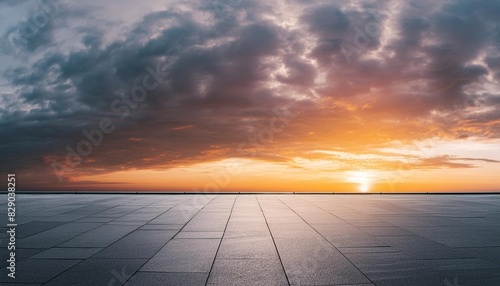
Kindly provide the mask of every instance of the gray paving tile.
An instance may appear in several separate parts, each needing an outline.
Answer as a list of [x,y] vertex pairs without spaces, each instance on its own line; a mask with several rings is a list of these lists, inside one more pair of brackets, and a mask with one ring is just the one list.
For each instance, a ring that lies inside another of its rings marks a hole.
[[142,226],[141,225],[140,230],[179,230],[185,225],[181,224],[146,224]]
[[435,218],[432,218],[427,215],[423,216],[403,216],[400,215],[396,216],[380,216],[379,218],[393,225],[402,227],[409,226],[420,226],[429,227],[438,226],[439,222],[439,220]]
[[140,259],[87,259],[49,281],[46,285],[56,286],[70,285],[74,286],[81,285],[123,285],[140,267],[146,260]]
[[141,225],[116,225],[106,224],[80,235],[58,246],[62,247],[106,247],[138,228]]
[[443,278],[441,285],[453,285],[469,285],[492,286],[498,286],[500,281],[500,271],[497,269],[474,269],[466,271],[460,270],[456,270],[442,271],[441,274]]
[[40,221],[54,222],[72,222],[85,217],[87,216],[83,214],[77,215],[79,214],[65,214],[63,215],[57,214],[55,215],[40,219]]
[[96,228],[104,224],[101,222],[74,222],[72,223],[66,223],[64,224],[51,229],[51,231],[58,233],[64,233],[68,232],[77,233],[83,233]]
[[348,223],[354,226],[361,227],[394,227],[393,225],[387,222],[376,219],[370,218],[362,219],[358,219],[344,218],[343,220]]
[[382,240],[391,246],[399,249],[406,254],[415,259],[441,259],[464,258],[475,258],[469,254],[439,243],[429,239],[418,236],[379,236],[381,240]]
[[395,226],[363,226],[365,227],[360,227],[361,230],[366,232],[367,233],[372,236],[378,236],[382,235],[387,236],[400,236],[411,235],[415,235],[415,234],[403,228]]
[[48,248],[53,247],[57,245],[73,238],[81,234],[82,233],[97,227],[102,223],[78,223],[74,222],[72,223],[66,223],[42,232],[37,233],[33,235],[23,238],[19,239],[19,246],[25,248]]
[[371,284],[367,284],[363,283],[364,284],[344,284],[334,285],[337,286],[375,286],[375,284],[369,283]]
[[391,246],[386,242],[377,236],[373,236],[365,232],[360,228],[345,224],[339,225],[327,225],[322,224],[318,225],[311,225],[316,230],[323,236],[331,243],[336,247],[378,247]]
[[[15,279],[16,283],[44,283],[80,262],[80,260],[52,260],[44,259],[46,260],[32,259],[26,259],[16,264],[16,277]],[[3,267],[0,271],[0,282],[3,284],[12,282],[11,278],[7,277],[8,269]]]
[[453,247],[500,247],[500,231],[493,227],[463,226],[453,226],[451,227],[406,227],[412,232],[445,245]]
[[141,208],[141,206],[118,206],[111,208],[101,212],[99,212],[89,217],[100,217],[117,218],[121,217],[127,214],[135,211]]
[[500,265],[483,259],[477,258],[471,258],[467,259],[434,259],[424,262],[426,266],[436,270],[461,270],[482,269],[496,269],[500,272]]
[[116,218],[110,217],[85,217],[75,221],[78,222],[99,222],[106,223],[111,221],[115,219]]
[[227,224],[228,218],[229,220],[230,210],[224,212],[220,211],[207,211],[203,210],[198,213],[187,223],[183,229],[183,231],[209,232],[223,232]]
[[[449,286],[446,284],[444,284],[445,280],[441,274],[437,272],[431,271],[423,271],[421,272],[382,272],[374,277],[372,273],[367,273],[367,276],[373,281],[375,285],[380,286],[423,286],[421,285],[430,286]],[[458,284],[460,286],[463,284]]]
[[36,259],[86,259],[90,257],[101,250],[103,248],[51,248],[46,250],[31,257],[31,258]]
[[[16,260],[17,262],[30,258],[35,255],[45,250],[46,249],[42,249],[32,248],[34,249],[28,248],[16,248]],[[0,260],[0,266],[1,268],[5,267],[9,264],[5,258],[4,260],[2,255],[2,260]],[[5,256],[7,259],[7,255],[8,251],[3,251],[0,253],[4,254],[5,252]]]
[[208,273],[175,273],[153,272],[137,272],[124,286],[204,286],[208,276]]
[[464,248],[455,248],[458,250],[464,253],[469,253],[472,257],[476,257],[484,259],[495,263],[500,265],[500,247],[468,247]]
[[32,235],[38,233],[54,228],[62,224],[64,224],[64,222],[59,222],[51,221],[47,222],[43,221],[34,221],[24,224],[18,226],[16,230],[16,237],[20,239],[21,238],[27,237]]
[[424,261],[417,261],[402,253],[346,253],[347,258],[372,281],[377,285],[442,285],[442,281],[441,274],[437,271],[432,270]]
[[274,238],[299,238],[301,237],[305,239],[314,238],[318,236],[317,232],[310,226],[303,222],[293,223],[277,223],[273,221],[269,221],[269,226],[271,231]]
[[119,225],[134,226],[138,227],[138,228],[143,226],[144,224],[145,226],[145,222],[133,221],[112,221],[106,224],[107,225]]
[[174,225],[179,225],[179,224],[183,225],[187,223],[199,210],[198,208],[189,208],[185,210],[178,210],[172,209],[157,217],[149,222],[147,223],[150,224]]
[[127,214],[116,219],[115,221],[141,222],[147,222],[155,218],[168,210],[169,209],[154,207],[147,207]]
[[265,221],[262,215],[262,213],[254,214],[250,217],[234,217],[234,210],[231,218],[228,223],[225,233],[225,238],[241,238],[264,237],[269,236],[269,231]]
[[309,239],[307,244],[300,238],[279,238],[275,240],[281,259],[291,285],[316,285],[370,283],[368,279],[348,260],[337,250],[322,238],[317,238]]
[[272,239],[270,235],[266,237],[236,238],[228,238],[224,237],[220,246],[219,250],[217,254],[217,259],[274,259],[278,260],[278,256]]
[[295,209],[293,204],[288,201],[288,205],[297,212],[298,215],[309,224],[332,224],[345,223],[345,221],[340,218],[336,216],[326,212],[311,205],[307,207],[302,206],[301,208]]
[[150,258],[168,242],[176,233],[176,231],[154,230],[136,230],[112,244],[95,255],[91,258]]
[[215,257],[218,247],[220,243],[220,239],[174,239],[170,241],[154,256],[141,268],[141,271],[174,272],[209,272]]
[[229,260],[223,259],[217,259],[211,272],[208,281],[208,285],[242,285],[288,285],[284,271],[278,259],[233,259]]
[[387,246],[384,246],[380,247],[339,247],[338,250],[343,253],[366,253],[395,252],[401,252],[400,250],[394,247]]
[[497,221],[493,219],[489,219],[486,217],[470,217],[468,218],[448,218],[449,222],[450,221],[456,222],[456,225],[461,226],[472,226],[476,227],[478,226],[493,227],[498,226],[498,225]]
[[42,285],[44,284],[36,283],[6,283],[1,285],[9,286],[11,285],[14,286],[37,286]]
[[222,238],[224,232],[202,232],[184,231],[180,231],[175,237],[176,239],[181,238]]
[[75,232],[55,232],[49,230],[24,238],[18,240],[19,247],[26,248],[50,248],[58,245],[64,242],[76,237],[82,233]]
[[[281,285],[285,272],[293,285],[500,285],[500,196],[471,196],[461,195],[431,196],[396,195],[373,196],[351,195],[73,195],[32,195],[19,194],[20,199],[17,255],[20,283],[36,285],[52,279],[50,285],[71,285],[79,281],[84,285],[122,285],[128,278],[131,285],[202,285],[208,280],[209,285]],[[281,265],[270,234],[273,234],[285,271]],[[169,243],[164,233],[174,234],[183,229]],[[0,214],[6,209],[0,205]],[[134,272],[143,266],[144,271]],[[0,241],[6,237],[1,232]]]

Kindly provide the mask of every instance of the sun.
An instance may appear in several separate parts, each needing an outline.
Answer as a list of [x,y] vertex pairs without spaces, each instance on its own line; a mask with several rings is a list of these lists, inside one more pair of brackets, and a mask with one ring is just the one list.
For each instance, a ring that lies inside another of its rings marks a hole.
[[372,180],[372,176],[369,172],[363,171],[357,171],[355,172],[350,172],[349,175],[348,180],[351,182],[358,184],[358,188],[359,192],[363,192],[363,193],[367,192],[371,189],[373,178]]

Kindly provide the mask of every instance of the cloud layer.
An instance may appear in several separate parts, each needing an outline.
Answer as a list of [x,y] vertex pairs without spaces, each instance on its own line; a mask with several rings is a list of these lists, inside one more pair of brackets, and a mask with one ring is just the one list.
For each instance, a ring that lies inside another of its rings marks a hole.
[[[58,12],[30,39],[13,43],[15,49],[4,45],[3,50],[16,60],[2,75],[9,89],[0,98],[1,171],[28,171],[32,183],[56,182],[52,167],[55,162],[67,170],[60,174],[67,179],[73,176],[133,169],[162,169],[234,157],[250,157],[269,161],[295,164],[298,158],[307,158],[317,150],[339,151],[354,154],[372,153],[398,142],[406,144],[416,141],[437,138],[455,140],[470,138],[478,140],[500,138],[500,1],[338,1],[334,4],[318,1],[228,1],[189,1],[164,4],[162,9],[147,12],[137,21],[114,22],[106,19],[92,6],[77,6],[61,2]],[[82,132],[98,128],[101,120],[109,118],[115,128],[76,165],[67,164],[67,145],[75,151],[82,140],[88,140]],[[473,167],[474,160],[439,156],[428,158],[412,158],[416,168]],[[267,144],[240,144],[258,137],[276,115],[275,108],[289,115],[285,131],[273,133]],[[4,38],[20,38],[29,18],[7,29]],[[380,155],[379,169],[392,166],[390,155]],[[143,100],[136,100],[141,94],[141,88],[147,91]],[[161,73],[161,81],[154,77]]]

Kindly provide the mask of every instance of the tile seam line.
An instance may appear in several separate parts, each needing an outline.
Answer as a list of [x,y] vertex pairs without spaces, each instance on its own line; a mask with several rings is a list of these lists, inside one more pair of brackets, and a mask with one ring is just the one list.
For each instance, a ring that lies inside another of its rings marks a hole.
[[[92,258],[90,257],[85,259],[84,259],[77,263],[71,267],[62,272],[48,280],[48,281],[42,283],[41,285],[45,285],[56,278],[68,271],[72,269],[78,265],[86,260]],[[135,274],[138,270],[134,272],[135,273],[131,275],[124,284],[134,275],[135,275]],[[140,267],[145,266],[143,265],[149,261],[149,259],[146,259],[146,262]],[[176,205],[176,206],[186,201],[188,200],[185,200],[183,201]],[[70,240],[72,239],[69,239],[65,241],[61,243],[61,244]],[[131,232],[124,236],[124,237],[131,233],[132,232],[133,232],[132,230]],[[115,242],[108,246],[108,247],[115,243],[117,242]],[[134,230],[134,231],[137,230],[139,227]],[[101,250],[101,251],[105,249],[106,247]],[[77,260],[81,260],[79,259],[74,259]],[[105,222],[103,225],[106,224]],[[167,242],[168,243],[171,239]],[[98,254],[100,252],[99,250]],[[60,245],[59,243],[58,245]]]
[[[62,242],[54,246],[44,250],[44,251],[47,250],[55,248],[101,248],[99,247],[58,247],[58,246],[67,242],[79,236],[89,232],[109,223],[108,221],[107,223],[103,223],[100,225],[90,229],[88,231],[81,233]],[[86,260],[91,258],[90,256],[89,258],[81,259],[63,259],[66,260],[80,260],[80,262],[76,263],[76,264],[53,277],[47,281],[42,283],[41,285],[45,285],[57,277],[68,271],[79,264]],[[68,224],[73,223],[77,220],[73,221],[67,222],[64,224]],[[105,249],[107,247],[104,247],[98,252],[96,254]],[[22,260],[30,259],[34,259],[36,258],[27,257],[29,258],[24,259]],[[51,259],[54,260],[62,260],[60,259]],[[41,232],[37,234],[44,233],[42,232]],[[127,234],[127,235],[131,233],[132,231],[131,232]],[[37,254],[33,255],[34,256]]]
[[[55,276],[50,279],[46,282],[45,282],[40,285],[45,285],[54,279],[66,272],[75,267],[86,260],[91,259],[91,258],[93,255],[89,257],[84,259],[74,259],[77,260],[82,260],[73,266],[69,268]],[[74,238],[78,237],[78,236],[88,232],[97,228],[108,223],[110,222],[108,222],[101,224],[101,225],[91,229],[86,232],[85,232],[67,240],[59,244],[54,247],[48,248],[50,249],[54,248]],[[107,247],[104,247],[98,252],[94,254],[94,255],[100,252],[106,248]],[[117,242],[115,242],[108,246],[108,247],[115,243]],[[109,209],[115,208],[117,206],[110,208]],[[131,233],[132,231],[131,232],[124,236],[124,237]],[[90,214],[89,216],[85,216],[87,217],[91,216]],[[67,222],[70,223],[72,222]]]
[[[352,226],[358,228],[362,228],[358,226],[357,226],[343,218],[339,217],[333,213],[327,210],[322,207],[315,204],[307,200],[301,199],[302,201],[315,207],[325,212],[338,218],[348,224]],[[410,230],[409,230],[404,227],[393,224],[384,220],[381,220],[381,222],[389,223],[390,227],[395,227],[403,229],[411,233],[415,236],[419,236],[419,235]],[[388,247],[393,248],[399,252],[406,254],[403,250],[397,247],[391,245]],[[365,231],[361,229],[361,231],[367,234],[368,235],[373,237],[374,236]],[[310,227],[316,230],[311,224]],[[410,235],[405,235],[408,236],[412,236]]]
[[[131,275],[128,278],[123,284],[124,285],[137,273],[138,273],[141,268],[146,264],[160,251],[173,239],[174,239],[176,235],[180,233],[189,222],[200,212],[209,204],[215,199],[218,197],[216,196],[215,195],[212,199],[196,212],[169,240],[157,251],[148,259]],[[189,201],[189,199],[183,201],[176,205],[170,208],[169,209],[169,210],[187,201]],[[150,220],[149,222],[155,219],[168,211],[168,210]]]
[[336,247],[327,239],[313,227],[306,221],[294,210],[281,200],[281,198],[278,200],[294,213],[299,217],[312,229],[317,233],[325,240],[336,250],[352,265],[371,283],[375,285],[378,285],[373,281],[362,271],[343,253]]
[[[153,204],[158,203],[156,202],[152,202],[152,203],[145,205],[144,206],[132,211],[124,213],[122,216],[115,218],[107,223],[112,222],[113,222],[122,217],[133,213],[139,210],[141,210]],[[119,205],[116,206],[105,210],[103,210],[88,216],[84,217],[85,218],[104,212],[110,209],[113,209],[121,206]],[[183,202],[171,207],[164,212],[163,213],[167,212],[167,211],[176,206],[182,203]],[[160,201],[163,201],[167,199],[164,199]],[[131,200],[132,203],[135,200]],[[151,221],[150,219],[148,222]]]
[[266,217],[259,200],[258,196],[255,196],[260,209],[266,223],[266,225],[270,234],[271,237],[279,260],[288,285],[291,285],[287,274],[282,260],[273,235],[271,231]]
[[[28,238],[34,235],[42,233],[46,231],[51,230],[65,224],[72,223],[76,222],[81,219],[86,218],[100,212],[100,211],[97,212],[84,217],[70,221],[64,222],[61,225],[51,228],[35,233],[28,236],[22,238]],[[43,216],[42,219],[47,219],[56,216],[60,215],[67,212],[67,211],[61,213],[47,216]],[[54,222],[52,221],[45,221],[41,220],[37,221],[36,220],[34,221],[29,221],[32,222]],[[73,210],[78,210],[89,206],[84,206],[80,207]],[[19,226],[23,225],[24,224],[19,224]],[[96,228],[99,226],[95,227]]]
[[[76,236],[60,243],[50,248],[56,248],[59,246],[72,239],[96,229],[102,226],[109,224],[113,222],[119,218],[116,218],[108,222],[103,223],[100,225]],[[103,248],[98,252],[93,255],[100,253],[99,252],[112,245],[116,243],[118,240],[105,247],[101,247]],[[124,236],[122,238],[127,236],[131,233],[135,231],[141,227],[139,227],[134,230],[128,233]],[[155,203],[151,203],[151,204],[145,206],[138,209],[137,210],[143,209],[144,208]],[[145,223],[146,224],[157,217],[161,215],[161,214]],[[135,212],[134,211],[124,214],[123,216],[127,215],[133,212]],[[93,247],[77,247],[80,248],[95,248]],[[71,247],[58,247],[61,248],[73,248]],[[171,209],[172,207],[163,212],[164,213]],[[135,226],[135,223],[130,224]],[[180,203],[176,205],[176,206],[182,203],[181,201]],[[117,206],[116,206],[112,208],[119,207]],[[69,222],[67,223],[71,223],[73,222]],[[121,224],[117,224],[115,225],[119,225]],[[92,257],[87,258],[88,259]]]
[[231,218],[236,201],[238,197],[239,196],[235,196],[233,202],[228,218],[225,226],[224,229],[222,237],[220,239],[219,245],[218,245],[216,253],[213,260],[209,271],[204,285],[207,286],[211,274],[218,254],[220,249],[220,247],[224,238],[228,224]]

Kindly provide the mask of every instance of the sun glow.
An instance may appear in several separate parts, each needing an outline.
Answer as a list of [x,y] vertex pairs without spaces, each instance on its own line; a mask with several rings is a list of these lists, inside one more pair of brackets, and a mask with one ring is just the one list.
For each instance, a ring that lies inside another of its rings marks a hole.
[[351,172],[349,175],[349,182],[352,182],[358,184],[358,190],[361,192],[367,192],[371,189],[373,180],[372,177],[373,177],[370,173],[363,171],[358,171],[356,172]]

